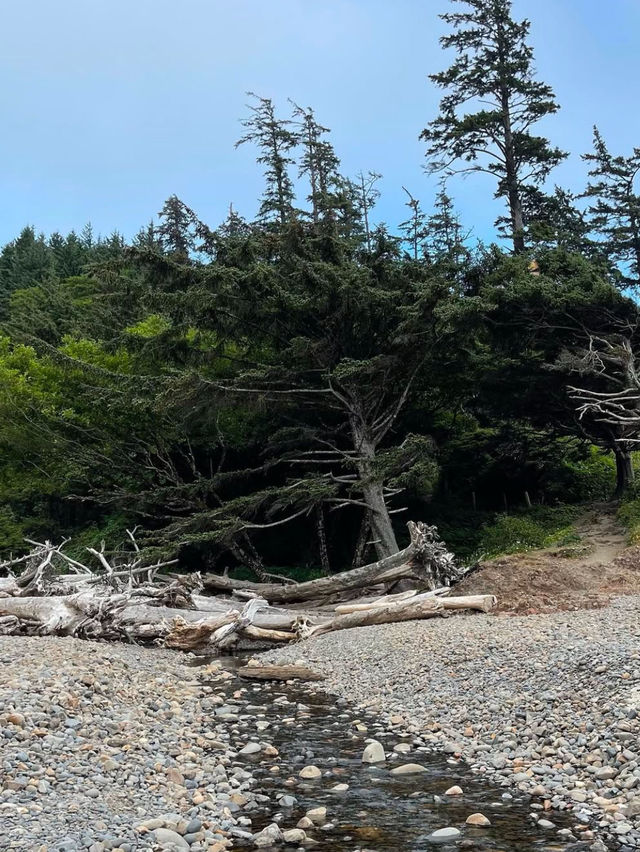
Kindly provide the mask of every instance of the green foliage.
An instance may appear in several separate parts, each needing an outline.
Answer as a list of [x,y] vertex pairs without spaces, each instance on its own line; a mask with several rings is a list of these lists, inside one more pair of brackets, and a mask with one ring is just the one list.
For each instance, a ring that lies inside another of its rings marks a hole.
[[554,470],[548,493],[550,497],[567,502],[573,502],[580,503],[592,501],[606,501],[612,497],[616,484],[616,468],[614,456],[611,452],[605,452],[594,446],[588,446],[588,455],[584,458],[563,458],[559,467]]
[[477,551],[478,558],[486,559],[505,554],[576,542],[579,538],[572,525],[579,515],[580,507],[534,507],[530,512],[516,515],[501,514],[497,516],[493,522],[484,526],[480,533]]
[[[632,187],[638,156],[612,157],[598,135],[587,194],[593,204],[587,217],[562,188],[546,194],[543,183],[564,154],[535,132],[536,123],[558,110],[552,89],[535,77],[528,21],[513,20],[510,0],[453,0],[456,11],[442,16],[452,29],[441,41],[456,54],[451,68],[431,78],[444,92],[439,115],[422,133],[434,171],[489,171],[508,206],[513,255],[496,245],[471,249],[444,183],[430,212],[408,192],[409,217],[396,235],[375,219],[381,177],[375,170],[343,175],[328,132],[311,109],[294,105],[283,119],[271,99],[253,96],[240,144],[253,144],[266,178],[257,221],[247,222],[231,207],[223,224],[211,229],[176,195],[168,197],[158,217],[127,245],[118,234],[97,240],[90,229],[47,238],[26,227],[0,254],[0,551],[19,547],[24,532],[51,537],[74,534],[74,554],[104,538],[111,547],[124,541],[125,527],[141,524],[140,539],[148,554],[177,554],[192,569],[260,562],[261,556],[299,578],[313,574],[321,560],[323,528],[333,568],[349,567],[362,530],[383,555],[394,551],[405,517],[434,521],[453,550],[465,560],[572,540],[575,508],[497,509],[533,503],[572,503],[609,498],[616,478],[612,452],[626,436],[598,417],[577,416],[566,386],[579,379],[598,393],[621,379],[610,375],[612,353],[632,352],[640,343],[639,307],[612,284],[637,278],[639,241],[633,229],[639,203]],[[629,496],[620,514],[639,541],[635,501]],[[535,249],[535,260],[524,252],[525,234]]]
[[635,147],[629,156],[612,155],[597,127],[594,130],[594,151],[582,157],[591,167],[589,172],[590,180],[584,195],[591,200],[589,211],[591,228],[599,237],[602,247],[616,267],[619,283],[623,286],[637,286],[640,282],[640,194],[635,186],[640,164],[640,147]]
[[11,507],[6,505],[0,505],[0,555],[6,557],[10,554],[20,554],[25,548],[24,535],[25,535],[23,527],[19,524]]
[[65,553],[83,563],[92,566],[94,558],[86,552],[88,547],[99,548],[100,542],[104,541],[108,550],[112,551],[132,548],[126,530],[133,529],[133,525],[121,514],[107,515],[101,522],[94,522],[74,531],[73,537],[65,549]]
[[168,319],[158,314],[152,314],[133,325],[128,327],[125,331],[132,336],[145,339],[149,339],[163,335],[171,328],[171,321]]
[[469,564],[481,559],[489,559],[505,554],[576,542],[580,539],[573,526],[583,510],[580,505],[551,507],[534,506],[530,509],[523,508],[510,513],[478,511],[454,502],[433,507],[428,520],[437,524],[444,541],[464,563]]

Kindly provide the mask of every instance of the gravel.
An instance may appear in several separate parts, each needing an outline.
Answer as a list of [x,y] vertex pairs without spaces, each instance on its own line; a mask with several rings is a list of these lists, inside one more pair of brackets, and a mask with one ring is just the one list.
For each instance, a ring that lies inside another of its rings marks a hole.
[[[237,820],[238,802],[252,803],[254,779],[236,760],[239,748],[256,731],[249,721],[235,727],[213,715],[229,697],[215,686],[201,684],[200,674],[222,689],[229,674],[214,667],[197,670],[186,665],[187,658],[174,652],[49,637],[37,638],[0,637],[0,817],[2,849],[36,852],[91,852],[186,849],[196,852],[222,852],[250,820]],[[240,712],[243,703],[238,700],[233,708]]]
[[[193,669],[187,656],[163,650],[49,637],[0,637],[0,818],[2,849],[35,852],[128,852],[187,849],[193,852],[220,852],[239,843],[259,847],[270,835],[252,828],[251,812],[276,807],[262,792],[252,766],[279,758],[272,739],[278,726],[250,703],[262,689],[273,710],[302,722],[306,708],[255,684],[249,691],[217,664]],[[608,609],[510,618],[476,615],[374,627],[325,635],[268,656],[279,661],[304,662],[328,674],[325,686],[341,696],[337,708],[356,703],[362,719],[377,719],[372,731],[393,731],[398,739],[385,759],[400,766],[406,752],[444,751],[453,765],[465,758],[473,771],[504,785],[504,803],[511,801],[510,784],[533,796],[531,818],[540,833],[588,841],[575,848],[635,850],[640,848],[640,598],[619,598]],[[298,844],[316,820],[318,808],[297,823],[273,826]],[[280,794],[280,808],[296,803],[290,789]],[[367,726],[353,719],[354,736],[366,736]],[[333,830],[325,814],[317,820],[320,832]],[[309,766],[314,753],[306,750],[297,766]],[[556,819],[554,809],[567,812]]]
[[541,827],[553,827],[546,817],[553,809],[570,811],[575,819],[574,833],[587,837],[594,827],[599,838],[592,848],[640,849],[640,596],[615,598],[607,608],[515,617],[476,614],[363,628],[326,634],[298,645],[266,655],[268,660],[284,663],[299,661],[328,675],[324,687],[363,708],[382,714],[389,727],[412,734],[416,741],[467,761],[473,770],[507,787],[512,786],[540,798],[531,817]]

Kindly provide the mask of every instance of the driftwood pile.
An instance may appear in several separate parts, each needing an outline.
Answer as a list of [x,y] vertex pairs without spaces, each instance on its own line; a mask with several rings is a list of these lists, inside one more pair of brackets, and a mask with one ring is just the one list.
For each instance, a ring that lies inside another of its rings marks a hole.
[[[451,585],[463,576],[433,527],[409,522],[410,546],[386,559],[349,571],[303,583],[250,583],[210,574],[168,575],[160,571],[175,564],[175,560],[145,566],[132,530],[129,550],[115,557],[101,549],[87,548],[96,565],[94,569],[65,554],[63,544],[30,542],[33,548],[28,555],[0,564],[0,604],[0,634],[69,635],[85,638],[161,644],[169,648],[215,652],[231,647],[255,648],[290,642],[333,630],[431,617],[462,609],[489,611],[497,604],[494,595],[450,597]],[[273,604],[288,604],[287,609]]]

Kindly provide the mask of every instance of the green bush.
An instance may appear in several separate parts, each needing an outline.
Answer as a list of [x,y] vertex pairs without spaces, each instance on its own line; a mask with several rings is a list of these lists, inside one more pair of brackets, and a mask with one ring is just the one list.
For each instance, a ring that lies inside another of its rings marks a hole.
[[572,525],[580,513],[580,507],[535,507],[528,512],[515,515],[501,514],[496,517],[493,522],[484,526],[481,531],[476,554],[478,558],[490,558],[504,554],[548,547],[554,544],[567,544],[577,542],[580,538]]
[[640,498],[636,494],[632,493],[623,501],[616,516],[627,532],[628,540],[630,544],[640,544]]
[[5,505],[0,507],[0,553],[4,555],[24,551],[26,547],[24,540],[24,532],[22,527],[17,521],[11,508]]
[[[565,503],[573,503],[610,500],[616,485],[616,466],[613,454],[594,446],[589,446],[586,457],[581,458],[569,452],[549,474],[549,483],[546,488],[547,498],[557,499]],[[571,448],[567,443],[567,451]]]
[[100,549],[101,540],[105,542],[106,551],[111,551],[121,548],[129,541],[126,531],[128,525],[124,516],[117,514],[108,517],[101,524],[92,524],[74,532],[71,539],[65,549],[66,554],[91,567],[99,567],[93,556],[87,553],[87,547]]

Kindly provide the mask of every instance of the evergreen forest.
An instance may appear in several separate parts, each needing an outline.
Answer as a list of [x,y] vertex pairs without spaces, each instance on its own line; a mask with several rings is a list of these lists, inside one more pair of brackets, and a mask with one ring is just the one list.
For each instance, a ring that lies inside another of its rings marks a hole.
[[[538,79],[528,21],[515,20],[510,0],[452,0],[442,44],[442,70],[424,81],[442,93],[437,115],[415,115],[427,172],[438,177],[436,198],[424,198],[424,186],[407,187],[404,222],[382,222],[377,215],[381,176],[373,170],[346,175],[321,114],[292,102],[276,103],[266,93],[249,94],[237,144],[250,147],[264,175],[257,217],[249,221],[232,205],[222,223],[204,223],[185,201],[170,194],[159,213],[132,239],[83,231],[43,235],[28,225],[0,252],[0,554],[26,553],[31,541],[70,539],[70,553],[103,540],[116,549],[134,526],[140,547],[153,558],[177,559],[185,570],[244,572],[250,579],[281,572],[297,580],[343,570],[391,555],[406,543],[408,520],[432,523],[462,562],[517,548],[540,546],[569,525],[582,504],[617,499],[631,527],[640,514],[634,489],[634,451],[640,438],[639,311],[640,257],[640,147],[621,151],[595,127],[583,151],[563,152],[544,134],[559,107],[551,84]],[[463,173],[487,186],[503,204],[493,243],[477,241],[456,212],[454,177]],[[572,193],[554,183],[554,168],[569,156],[584,160],[583,192]]]

